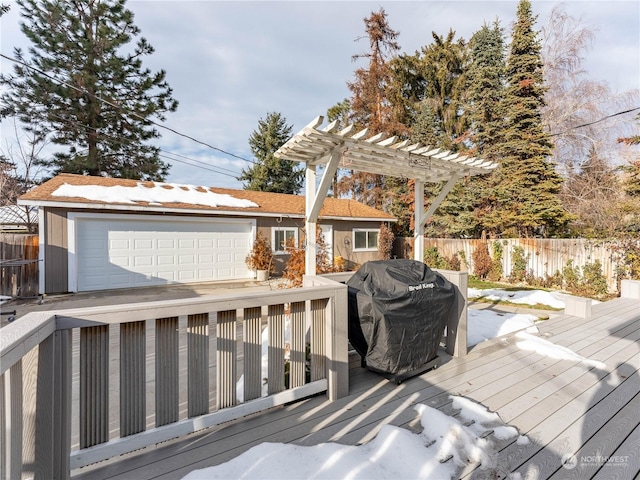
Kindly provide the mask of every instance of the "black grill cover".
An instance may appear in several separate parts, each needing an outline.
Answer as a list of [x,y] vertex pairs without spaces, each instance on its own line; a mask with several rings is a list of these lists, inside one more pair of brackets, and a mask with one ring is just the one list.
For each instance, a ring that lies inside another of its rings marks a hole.
[[350,343],[366,362],[366,367],[373,371],[390,374],[397,380],[411,376],[427,363],[435,358],[455,296],[454,286],[441,275],[435,272],[422,262],[406,259],[371,261],[363,264],[348,282],[348,309],[349,315],[348,334]]

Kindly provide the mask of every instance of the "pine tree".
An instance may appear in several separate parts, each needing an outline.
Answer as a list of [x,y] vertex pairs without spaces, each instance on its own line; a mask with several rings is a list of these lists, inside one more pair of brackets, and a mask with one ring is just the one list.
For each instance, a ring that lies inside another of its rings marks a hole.
[[539,41],[534,26],[536,18],[532,13],[530,0],[520,0],[517,10],[517,20],[514,26],[507,64],[507,87],[504,100],[504,113],[506,120],[504,139],[496,153],[500,158],[500,167],[497,173],[494,208],[485,218],[487,224],[496,231],[508,235],[517,235],[529,237],[535,234],[547,236],[562,234],[571,217],[562,206],[558,197],[563,182],[550,160],[554,146],[542,123],[541,110],[544,105],[545,86],[543,80]]
[[434,118],[435,123],[434,127],[438,132],[439,142],[436,146],[449,150],[456,151],[465,149],[463,142],[467,129],[466,116],[462,106],[464,101],[466,81],[465,73],[468,60],[468,48],[463,38],[455,39],[455,31],[450,29],[446,37],[432,32],[433,41],[428,47],[423,47],[420,59],[422,74],[424,78],[425,90],[422,102],[427,105],[420,112]]
[[13,75],[2,75],[0,83],[8,89],[1,97],[2,116],[14,115],[28,126],[24,129],[49,134],[53,143],[63,148],[44,164],[53,169],[54,174],[61,172],[156,180],[162,180],[168,172],[168,165],[158,159],[159,149],[146,143],[160,136],[153,123],[165,120],[164,113],[175,111],[177,107],[163,70],[154,73],[142,66],[142,58],[153,53],[154,49],[143,37],[138,38],[140,30],[133,22],[133,13],[125,7],[125,0],[70,1],[30,0],[17,0],[23,17],[22,31],[32,44],[28,57],[17,48],[14,55],[20,63],[15,66]]
[[280,193],[295,194],[301,190],[304,178],[302,170],[297,168],[297,162],[283,159],[275,158],[274,153],[291,138],[292,126],[286,124],[286,120],[279,112],[267,113],[266,119],[259,119],[258,128],[250,135],[249,142],[251,150],[257,161],[253,166],[242,170],[242,174],[237,179],[247,183],[243,186],[247,190],[251,190]]
[[[503,31],[497,20],[491,28],[486,24],[473,34],[469,43],[470,53],[470,60],[466,75],[467,83],[465,105],[470,132],[469,139],[472,145],[470,154],[486,160],[498,161],[497,152],[502,141],[502,133],[504,126],[504,117],[501,110],[505,87],[505,51]],[[478,238],[487,230],[483,222],[484,213],[491,209],[497,177],[493,174],[478,176],[474,176],[460,183],[441,207],[440,211],[451,235]]]

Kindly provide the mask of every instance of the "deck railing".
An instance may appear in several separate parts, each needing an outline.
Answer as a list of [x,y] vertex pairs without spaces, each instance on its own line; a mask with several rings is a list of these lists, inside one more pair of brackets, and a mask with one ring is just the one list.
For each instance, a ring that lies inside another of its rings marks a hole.
[[[349,393],[348,351],[347,286],[348,275],[321,277],[305,277],[302,288],[90,308],[31,313],[4,327],[0,336],[0,475],[2,479],[39,478],[68,478],[72,470],[324,391],[332,401]],[[466,355],[466,272],[440,272],[456,285],[457,299],[447,326],[446,350],[454,356]]]
[[0,366],[1,478],[69,478],[71,470],[324,391],[332,401],[348,393],[347,287],[323,278],[303,288],[185,299],[29,314],[2,329]]

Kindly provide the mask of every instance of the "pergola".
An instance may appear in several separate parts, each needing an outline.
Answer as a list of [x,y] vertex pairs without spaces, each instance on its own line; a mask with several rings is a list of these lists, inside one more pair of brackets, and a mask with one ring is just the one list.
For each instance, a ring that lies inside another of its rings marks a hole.
[[[421,261],[424,248],[424,226],[459,179],[466,176],[487,174],[497,167],[497,163],[448,151],[403,140],[399,142],[396,136],[387,138],[383,132],[369,137],[368,128],[357,132],[353,124],[338,131],[338,122],[334,121],[322,128],[323,116],[318,116],[274,153],[277,158],[297,161],[306,163],[306,225],[307,237],[306,260],[306,275],[316,275],[316,238],[308,232],[315,232],[320,210],[338,167],[370,173],[415,180],[415,207],[414,258]],[[447,182],[425,212],[424,208],[424,183],[438,183]],[[325,166],[319,185],[316,180],[316,167]]]

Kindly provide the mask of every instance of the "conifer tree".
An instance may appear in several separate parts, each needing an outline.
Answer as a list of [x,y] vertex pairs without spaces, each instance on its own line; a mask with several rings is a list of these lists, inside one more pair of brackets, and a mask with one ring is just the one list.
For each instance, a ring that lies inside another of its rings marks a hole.
[[253,154],[257,160],[255,164],[247,169],[243,169],[241,175],[238,180],[245,182],[244,189],[249,190],[291,194],[296,194],[301,190],[303,181],[303,171],[297,167],[297,162],[289,160],[276,158],[273,154],[292,137],[292,126],[287,124],[285,119],[280,113],[271,112],[263,119],[259,119],[258,128],[250,135],[249,144]]
[[536,18],[532,13],[530,0],[520,0],[517,9],[517,19],[513,29],[506,74],[508,84],[505,94],[503,111],[506,119],[504,139],[496,153],[500,160],[500,166],[497,174],[495,196],[491,212],[485,217],[486,223],[496,231],[508,235],[531,236],[535,234],[546,236],[562,234],[571,217],[563,207],[558,197],[563,181],[550,161],[553,145],[542,123],[541,110],[544,105],[544,85],[538,35],[534,28]]
[[146,143],[160,136],[153,123],[165,120],[164,113],[175,111],[177,107],[163,70],[154,73],[142,66],[142,59],[155,51],[145,38],[139,37],[140,31],[133,21],[133,13],[125,7],[125,0],[59,0],[17,0],[24,20],[20,28],[32,44],[27,54],[16,48],[14,55],[18,61],[12,75],[1,75],[0,82],[7,89],[1,98],[2,116],[15,116],[26,125],[25,130],[49,135],[53,144],[61,147],[45,165],[51,168],[54,174],[62,172],[153,180],[162,180],[168,172],[168,165],[159,160],[158,148]]

